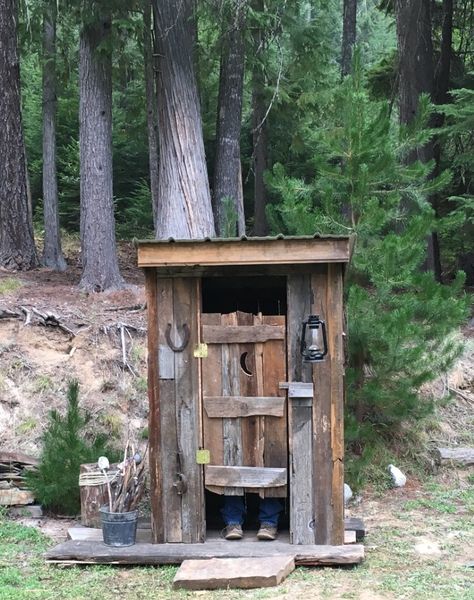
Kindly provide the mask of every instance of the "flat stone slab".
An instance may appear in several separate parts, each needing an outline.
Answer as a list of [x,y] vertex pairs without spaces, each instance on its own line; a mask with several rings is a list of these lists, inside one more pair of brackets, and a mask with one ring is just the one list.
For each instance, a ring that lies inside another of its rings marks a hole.
[[173,582],[173,589],[197,590],[237,588],[256,588],[278,586],[295,568],[294,556],[271,556],[273,557],[249,558],[216,558],[205,560],[185,560],[177,572]]

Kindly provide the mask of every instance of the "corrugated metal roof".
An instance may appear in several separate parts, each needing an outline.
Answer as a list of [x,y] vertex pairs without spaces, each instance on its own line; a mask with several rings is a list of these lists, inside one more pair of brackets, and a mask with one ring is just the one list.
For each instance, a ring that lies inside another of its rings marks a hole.
[[169,243],[186,243],[209,242],[230,242],[253,241],[291,240],[332,239],[338,239],[343,240],[348,239],[353,236],[347,235],[322,235],[317,233],[313,235],[299,236],[290,236],[282,234],[278,234],[274,236],[244,236],[227,238],[219,237],[209,237],[193,239],[176,239],[172,237],[157,240],[153,239],[148,239],[136,240],[137,245],[154,243],[158,244]]

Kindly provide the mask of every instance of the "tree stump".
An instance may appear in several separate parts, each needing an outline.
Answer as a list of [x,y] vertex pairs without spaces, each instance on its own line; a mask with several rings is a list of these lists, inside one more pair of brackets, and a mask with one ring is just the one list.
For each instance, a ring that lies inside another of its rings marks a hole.
[[[81,522],[83,526],[99,528],[101,527],[99,508],[104,505],[108,504],[107,487],[105,483],[101,485],[81,486],[80,488],[81,510]],[[82,464],[80,468],[80,473],[98,472],[97,462],[92,464]]]

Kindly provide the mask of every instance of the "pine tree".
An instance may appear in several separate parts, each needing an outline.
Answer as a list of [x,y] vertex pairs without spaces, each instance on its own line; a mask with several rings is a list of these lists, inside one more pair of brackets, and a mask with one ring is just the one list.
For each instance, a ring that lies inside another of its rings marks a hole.
[[467,302],[462,296],[463,275],[459,274],[452,286],[444,286],[434,281],[430,273],[423,273],[420,268],[424,258],[426,236],[433,224],[434,213],[426,198],[450,179],[446,172],[436,180],[428,182],[425,176],[433,164],[413,163],[407,165],[403,159],[419,145],[426,143],[432,133],[425,127],[430,113],[428,99],[421,96],[417,120],[406,127],[396,125],[390,117],[387,103],[371,101],[364,86],[360,65],[356,64],[355,73],[336,88],[333,101],[328,108],[333,112],[325,129],[316,131],[313,138],[314,177],[310,180],[288,178],[282,165],[275,167],[269,181],[282,200],[270,214],[274,229],[286,229],[289,233],[356,234],[357,241],[349,273],[347,292],[348,327],[348,349],[346,439],[349,445],[368,459],[374,445],[382,439],[394,439],[407,423],[425,415],[431,410],[431,400],[420,396],[419,387],[448,368],[461,349],[454,332],[466,316]]
[[86,436],[86,427],[90,420],[90,415],[79,407],[79,383],[74,379],[68,386],[67,398],[68,404],[66,415],[62,416],[58,411],[52,410],[49,415],[49,423],[43,435],[43,447],[38,469],[28,474],[28,482],[37,499],[44,508],[63,514],[73,515],[78,513],[80,506],[80,492],[78,483],[81,464],[96,462],[99,456],[106,455],[112,460],[117,457],[117,452],[110,448],[105,435],[98,435],[91,441]]

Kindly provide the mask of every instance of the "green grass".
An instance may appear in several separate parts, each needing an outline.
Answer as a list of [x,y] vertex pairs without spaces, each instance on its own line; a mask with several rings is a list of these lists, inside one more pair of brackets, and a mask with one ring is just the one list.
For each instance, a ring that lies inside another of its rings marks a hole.
[[[419,489],[411,492],[391,491],[382,496],[371,496],[368,503],[361,505],[359,514],[372,522],[366,541],[366,560],[362,565],[352,568],[299,568],[278,588],[251,590],[223,590],[212,592],[176,592],[170,587],[177,567],[137,567],[87,566],[63,567],[45,564],[41,555],[52,543],[38,531],[15,523],[0,514],[0,600],[116,600],[121,597],[130,600],[198,598],[236,600],[241,598],[264,599],[310,599],[387,600],[398,598],[409,600],[473,600],[474,572],[464,564],[473,559],[471,550],[474,545],[474,486],[472,481],[457,482],[449,486],[433,479],[428,481]],[[414,546],[424,539],[438,544],[440,556],[419,555]]]
[[21,281],[14,277],[6,277],[0,279],[0,296],[10,293],[14,292],[19,289],[22,285]]

